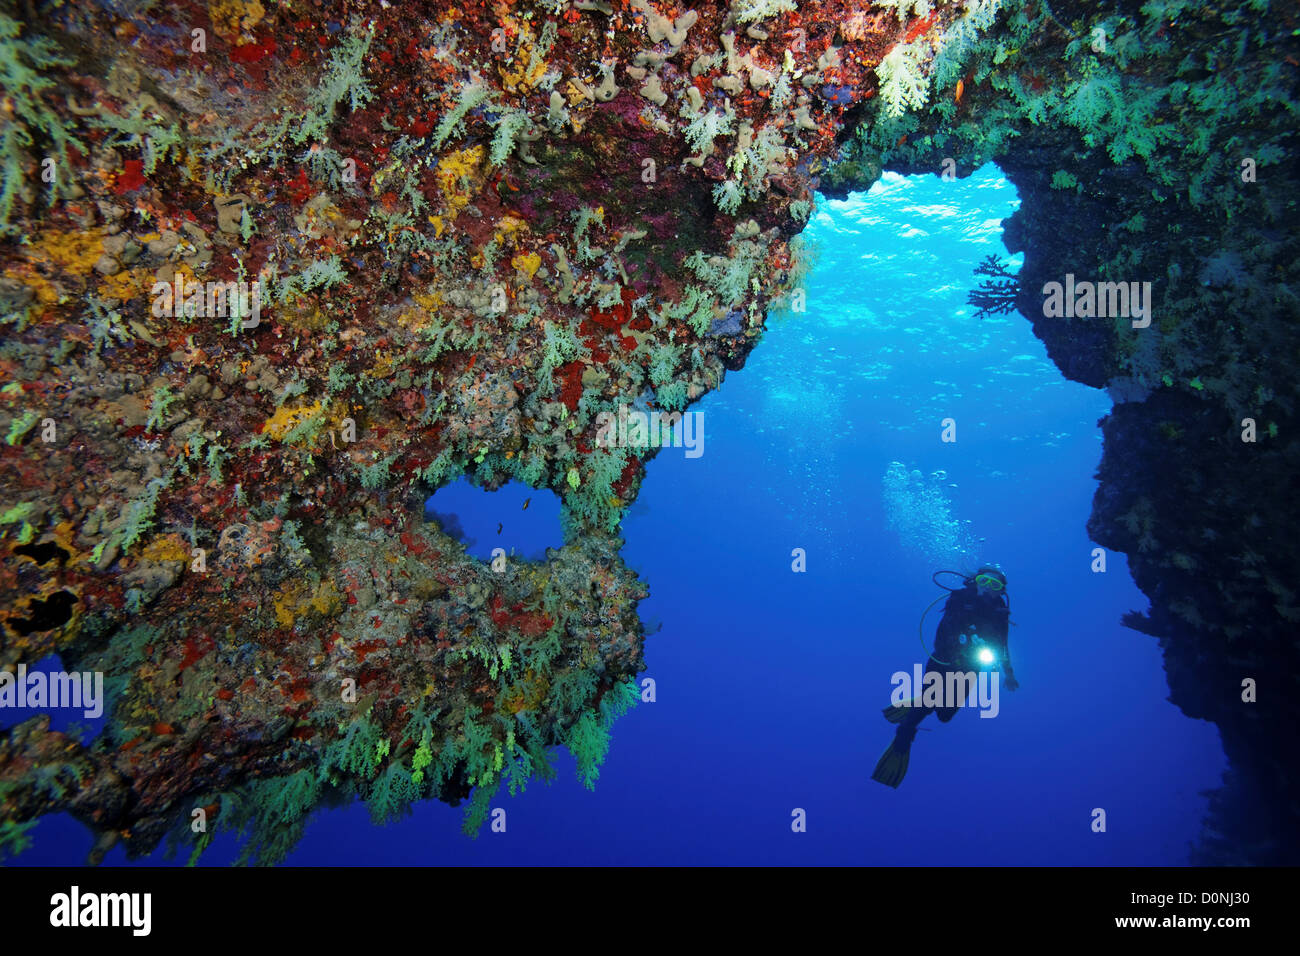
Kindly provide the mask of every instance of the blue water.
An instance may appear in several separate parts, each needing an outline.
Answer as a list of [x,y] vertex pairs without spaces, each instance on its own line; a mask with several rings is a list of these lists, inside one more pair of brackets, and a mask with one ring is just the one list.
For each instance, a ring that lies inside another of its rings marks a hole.
[[[977,320],[964,302],[979,260],[1002,249],[1000,223],[1018,204],[1014,190],[992,166],[959,183],[888,175],[867,194],[820,204],[807,233],[821,249],[804,312],[774,322],[745,368],[695,407],[705,415],[705,455],[693,460],[669,448],[650,464],[639,501],[624,522],[625,558],[650,582],[641,617],[664,622],[645,652],[658,697],[620,720],[595,793],[583,790],[566,758],[557,781],[493,802],[507,811],[507,832],[467,839],[459,833],[461,810],[427,803],[393,827],[375,828],[361,805],[317,814],[289,864],[595,863],[1182,864],[1225,761],[1214,725],[1186,718],[1169,703],[1156,640],[1119,626],[1123,612],[1148,606],[1116,553],[1097,575],[1085,531],[1101,449],[1097,420],[1110,408],[1105,393],[1064,381],[1022,316]],[[961,711],[949,725],[927,720],[914,745],[909,774],[897,792],[872,781],[869,774],[893,732],[882,716],[893,673],[923,662],[917,619],[937,594],[930,574],[956,560],[967,571],[994,560],[1007,572],[1013,613],[1010,646],[1020,690],[1003,694],[994,720]],[[452,497],[469,536],[491,549],[502,514],[523,514],[481,492],[444,492],[433,507]],[[84,831],[66,818],[42,822],[25,862],[74,862],[87,848]],[[553,544],[554,526],[542,520],[519,547]],[[233,844],[222,837],[203,860],[229,862]],[[956,420],[956,443],[939,441],[944,418]],[[1092,832],[1094,808],[1106,811],[1106,833]],[[806,573],[791,571],[795,548],[806,551]],[[883,482],[892,461],[901,464],[905,480]],[[807,832],[790,829],[794,810],[806,812]],[[529,513],[551,496],[534,492]]]
[[513,480],[490,495],[475,487],[464,477],[440,489],[426,501],[425,517],[465,544],[467,553],[486,562],[495,558],[493,552],[500,549],[508,558],[545,561],[547,548],[561,548],[564,542],[561,521],[561,501],[553,491],[535,489]]

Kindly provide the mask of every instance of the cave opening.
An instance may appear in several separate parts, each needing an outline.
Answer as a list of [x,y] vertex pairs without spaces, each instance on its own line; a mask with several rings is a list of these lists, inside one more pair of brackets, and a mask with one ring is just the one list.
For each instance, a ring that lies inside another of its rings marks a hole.
[[[1108,554],[1103,572],[1086,530],[1102,447],[1098,421],[1112,406],[1107,393],[1064,378],[1022,314],[982,311],[967,298],[990,275],[975,272],[992,255],[1010,277],[1022,262],[1003,245],[1004,222],[1019,207],[1016,189],[992,164],[963,179],[887,174],[867,192],[819,202],[804,235],[817,252],[806,286],[806,311],[775,318],[745,368],[696,405],[707,421],[710,451],[697,462],[664,455],[651,462],[640,499],[651,515],[673,514],[672,523],[628,516],[624,554],[652,584],[640,613],[663,620],[663,634],[647,645],[648,673],[690,703],[656,715],[657,732],[681,741],[706,724],[709,740],[764,738],[764,754],[677,753],[675,759],[710,765],[707,799],[719,805],[756,807],[793,799],[790,781],[805,781],[839,822],[837,835],[790,852],[788,862],[1099,864],[1185,863],[1207,807],[1198,793],[1217,784],[1224,760],[1216,730],[1170,705],[1159,645],[1120,624],[1126,611],[1147,606],[1119,553]],[[890,703],[891,676],[924,661],[939,615],[918,628],[922,610],[940,594],[930,575],[946,568],[971,574],[984,562],[998,563],[1008,576],[1012,611],[1009,643],[1020,689],[1002,694],[997,720],[961,713],[949,724],[924,724],[900,793],[870,781],[871,767],[893,734],[880,711]],[[950,817],[954,783],[1000,811],[973,828],[933,827],[935,817]],[[1095,807],[1142,816],[1145,824],[1097,841],[1085,813]],[[729,844],[727,859],[744,860],[745,813],[714,844]],[[663,750],[631,721],[621,745]]]

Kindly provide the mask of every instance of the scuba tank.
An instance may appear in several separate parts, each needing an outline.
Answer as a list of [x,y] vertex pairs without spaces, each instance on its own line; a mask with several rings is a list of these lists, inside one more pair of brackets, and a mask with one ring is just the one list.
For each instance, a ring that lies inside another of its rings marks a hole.
[[[929,610],[941,600],[971,585],[980,572],[970,575],[950,570],[941,570],[932,573],[932,582],[949,593],[940,595],[925,608],[918,624],[918,638],[928,658],[945,667],[957,666],[953,663],[940,660],[929,650],[924,637],[924,622]],[[963,648],[970,647],[968,652],[978,667],[989,667],[998,663],[997,653],[985,647],[987,643],[972,633],[969,638],[963,633],[958,636],[958,642]],[[962,579],[962,587],[950,587],[936,580],[939,574],[952,574]],[[998,595],[1000,604],[1005,608],[1009,618],[1010,610],[1009,596],[1004,588]],[[982,647],[992,656],[992,660],[982,660],[979,655]]]

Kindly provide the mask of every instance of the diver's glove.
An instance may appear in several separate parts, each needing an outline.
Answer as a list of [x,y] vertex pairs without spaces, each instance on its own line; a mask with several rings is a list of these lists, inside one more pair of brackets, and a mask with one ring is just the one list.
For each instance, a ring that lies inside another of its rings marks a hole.
[[1005,682],[1006,689],[1010,691],[1015,691],[1019,686],[1018,681],[1013,676],[1007,675]]

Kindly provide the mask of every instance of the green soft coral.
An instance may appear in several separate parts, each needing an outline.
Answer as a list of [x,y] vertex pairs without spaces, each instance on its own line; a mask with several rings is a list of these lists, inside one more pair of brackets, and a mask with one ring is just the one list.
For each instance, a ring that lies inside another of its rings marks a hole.
[[610,744],[609,732],[598,716],[593,711],[584,711],[575,724],[567,740],[567,744],[577,763],[577,775],[587,789],[594,790],[599,771],[607,755]]
[[425,734],[413,756],[411,779],[417,786],[422,784],[425,776],[424,770],[433,763],[432,751],[430,747],[429,733],[426,729]]
[[374,776],[378,765],[376,754],[381,742],[380,729],[366,717],[360,717],[340,729],[343,735],[329,746],[322,764],[322,773],[326,774],[332,769],[336,769],[354,778],[369,779]]
[[40,417],[37,412],[29,410],[20,416],[16,417],[11,421],[9,430],[5,440],[7,445],[14,446],[36,423]]
[[[588,525],[612,532],[617,528],[622,516],[622,502],[615,494],[613,487],[619,480],[628,460],[627,452],[622,449],[594,449],[585,462],[587,470],[586,478],[579,478],[579,485],[574,485],[570,477],[569,484],[573,491],[565,497],[566,517],[580,519]],[[570,469],[570,476],[578,470]]]
[[11,858],[23,852],[31,846],[32,840],[30,832],[37,824],[37,820],[22,822],[6,820],[0,822],[0,864],[8,857]]
[[734,113],[729,105],[721,112],[716,109],[702,110],[694,114],[686,113],[691,119],[684,132],[686,140],[692,150],[698,154],[706,156],[713,152],[713,142],[717,137],[732,132]]
[[[244,789],[234,797],[222,794],[218,820],[221,826],[249,836],[236,861],[240,864],[272,865],[283,861],[302,835],[307,817],[319,800],[321,784],[315,771],[304,769],[290,775],[260,780]],[[200,853],[205,844],[199,841],[194,849]]]
[[781,13],[793,12],[798,8],[793,0],[733,0],[731,7],[737,21],[743,24],[754,23],[774,17]]
[[433,135],[433,148],[440,148],[447,140],[453,136],[467,114],[489,98],[490,92],[482,83],[470,83],[461,89],[456,102],[450,111],[443,117]]
[[162,489],[170,484],[171,476],[153,478],[147,483],[143,492],[139,497],[129,502],[124,512],[125,521],[120,534],[120,545],[123,551],[128,550],[153,526],[152,518],[155,510],[158,496]]
[[174,158],[179,154],[181,143],[180,125],[176,122],[165,126],[165,117],[155,109],[147,109],[143,102],[136,102],[126,114],[118,115],[104,111],[89,122],[92,127],[107,129],[111,131],[100,147],[105,149],[122,147],[139,148],[142,159],[142,169],[145,175],[153,175],[159,161],[170,155]]
[[547,322],[544,328],[543,353],[542,365],[538,376],[540,381],[545,382],[553,370],[582,354],[584,350],[582,345],[571,329],[566,326]]
[[911,109],[919,109],[926,104],[929,94],[929,81],[924,71],[925,51],[920,40],[909,44],[897,44],[885,57],[875,70],[880,83],[880,93],[887,115],[897,117]]
[[[0,208],[0,235],[11,235],[21,231],[9,222],[15,201],[25,196],[27,183],[28,149],[40,142],[53,147],[53,159],[66,159],[71,148],[85,153],[85,146],[71,132],[57,113],[48,107],[43,98],[44,92],[57,84],[50,74],[54,68],[72,65],[73,60],[60,55],[58,46],[46,38],[19,39],[23,25],[0,12],[0,87],[5,93],[6,115],[0,118]],[[57,198],[59,182],[63,176],[56,172],[50,181],[50,200]]]
[[578,777],[588,789],[593,790],[601,767],[608,753],[610,742],[610,725],[639,702],[639,695],[636,684],[630,680],[616,685],[605,694],[598,711],[584,710],[570,732],[566,744],[576,760]]
[[380,824],[394,821],[409,812],[411,803],[419,798],[423,773],[417,781],[414,775],[399,763],[391,763],[375,782],[367,799],[367,804],[373,821]]
[[489,168],[497,167],[504,163],[515,146],[519,135],[525,131],[529,125],[529,118],[525,111],[514,109],[508,109],[498,117],[491,147],[488,164]]
[[362,35],[348,35],[333,52],[320,83],[307,98],[308,111],[293,132],[294,142],[301,144],[309,140],[325,140],[339,103],[346,99],[352,112],[373,99],[373,91],[364,76],[362,66],[364,58],[369,49],[373,35],[374,25],[369,24]]

